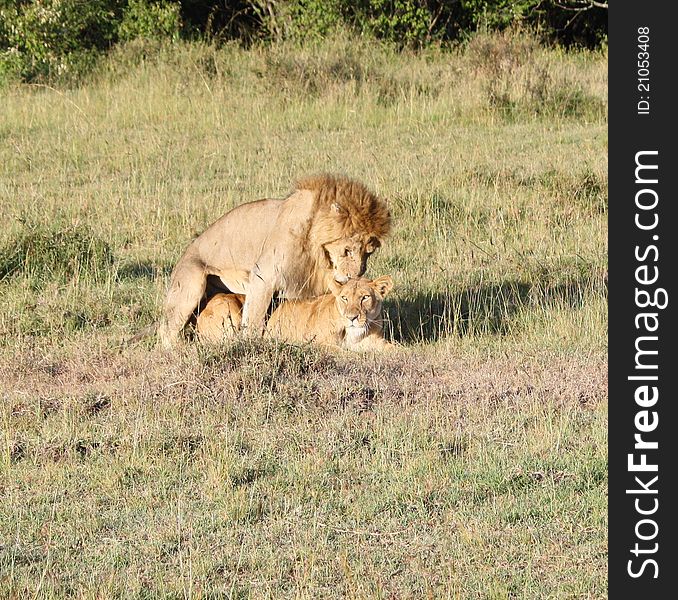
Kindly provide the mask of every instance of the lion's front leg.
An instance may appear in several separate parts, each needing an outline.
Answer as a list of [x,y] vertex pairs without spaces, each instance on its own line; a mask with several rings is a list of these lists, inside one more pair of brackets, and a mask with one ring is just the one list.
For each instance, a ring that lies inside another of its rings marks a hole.
[[272,275],[263,273],[256,267],[251,271],[250,280],[245,299],[242,312],[242,322],[241,326],[243,330],[258,335],[262,335],[264,331],[264,326],[265,316],[272,299],[275,288],[275,282]]
[[389,352],[396,349],[397,345],[384,339],[384,338],[379,335],[373,334],[369,334],[358,342],[348,347],[349,350],[361,352]]

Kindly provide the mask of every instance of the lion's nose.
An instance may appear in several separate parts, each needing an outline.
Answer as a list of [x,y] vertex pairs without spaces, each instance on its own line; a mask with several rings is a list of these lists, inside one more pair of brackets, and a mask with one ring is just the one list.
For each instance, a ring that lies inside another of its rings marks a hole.
[[357,313],[355,316],[351,315],[347,315],[347,319],[352,323],[350,324],[357,324],[358,318],[359,320],[359,316]]

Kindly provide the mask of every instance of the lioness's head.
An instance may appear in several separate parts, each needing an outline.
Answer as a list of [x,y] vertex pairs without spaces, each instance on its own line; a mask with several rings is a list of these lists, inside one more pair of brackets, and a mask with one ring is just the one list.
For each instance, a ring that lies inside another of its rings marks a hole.
[[338,311],[343,320],[347,337],[355,339],[363,337],[367,332],[370,324],[380,321],[383,300],[393,287],[393,279],[389,276],[382,276],[372,281],[364,278],[351,279],[344,284],[332,283],[332,289]]

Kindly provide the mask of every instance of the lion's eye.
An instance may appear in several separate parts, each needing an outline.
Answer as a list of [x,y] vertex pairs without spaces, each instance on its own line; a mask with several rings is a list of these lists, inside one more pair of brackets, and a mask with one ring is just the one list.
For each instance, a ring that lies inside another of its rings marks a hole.
[[351,249],[349,248],[345,248],[344,255],[345,256],[352,256],[353,253]]
[[370,296],[368,295],[366,295],[362,297],[362,301],[366,301],[366,300],[370,299]]
[[341,296],[341,300],[344,302],[348,302],[348,298],[345,296]]

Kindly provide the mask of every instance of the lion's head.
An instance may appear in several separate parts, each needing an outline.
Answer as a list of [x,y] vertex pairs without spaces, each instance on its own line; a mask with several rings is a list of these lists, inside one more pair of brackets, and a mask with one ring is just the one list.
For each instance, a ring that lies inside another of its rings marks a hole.
[[371,325],[380,324],[383,300],[393,287],[393,279],[387,275],[371,280],[364,278],[349,279],[345,284],[331,283],[331,290],[335,298],[336,306],[345,326],[346,337],[350,340],[358,340],[366,335]]
[[301,180],[297,185],[297,189],[305,189],[314,193],[314,216],[309,226],[307,241],[318,265],[332,272],[334,280],[341,283],[364,274],[369,256],[381,245],[382,241],[390,231],[391,217],[385,202],[379,198],[359,182],[345,177],[330,175],[322,175]]
[[336,282],[345,283],[351,278],[360,277],[365,273],[369,256],[381,245],[379,239],[373,236],[366,236],[358,234],[337,240],[328,243],[323,246],[326,253],[326,258],[333,273],[333,277]]

